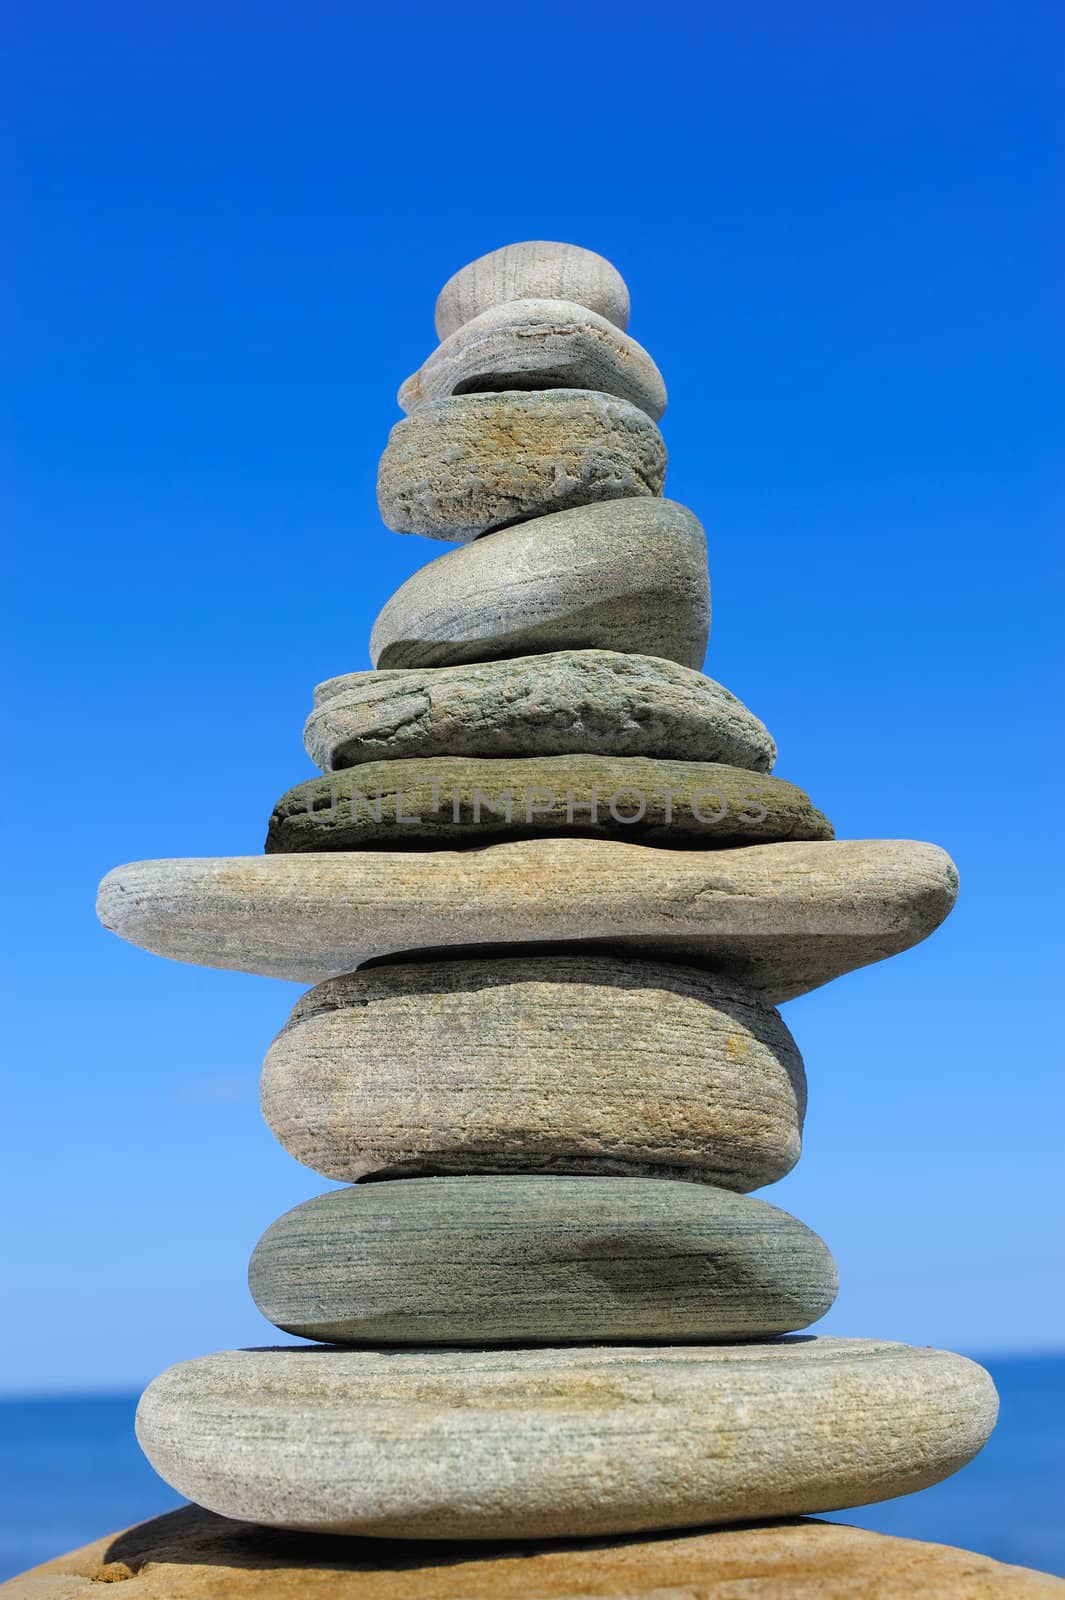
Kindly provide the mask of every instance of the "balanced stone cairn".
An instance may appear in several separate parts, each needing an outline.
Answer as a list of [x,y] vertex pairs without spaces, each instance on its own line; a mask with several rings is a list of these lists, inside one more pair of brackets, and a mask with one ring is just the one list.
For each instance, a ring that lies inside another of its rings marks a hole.
[[321,773],[277,801],[262,857],[141,862],[112,871],[99,892],[102,922],[137,945],[177,959],[312,983],[266,1056],[261,1098],[267,1123],[295,1158],[345,1185],[293,1209],[268,1229],[251,1258],[250,1288],[264,1315],[284,1331],[321,1344],[219,1353],[174,1366],[148,1386],[137,1416],[141,1446],[165,1480],[210,1512],[280,1528],[419,1539],[604,1535],[768,1519],[846,1507],[922,1489],[958,1469],[984,1445],[996,1417],[996,1392],[983,1369],[954,1354],[874,1340],[792,1336],[824,1315],[837,1291],[833,1258],[815,1233],[749,1192],[784,1176],[798,1159],[806,1095],[803,1060],[776,1006],[842,974],[915,945],[952,909],[957,873],[939,848],[906,841],[841,841],[801,788],[770,774],[777,751],[767,728],[727,689],[700,672],[711,622],[704,532],[692,511],[663,497],[665,388],[653,360],[626,332],[629,293],[612,265],[576,246],[528,242],[492,252],[449,280],[436,305],[440,346],[399,391],[404,412],[381,459],[378,500],[388,527],[461,544],[421,569],[386,602],[371,633],[373,667],[320,685],[304,739]]

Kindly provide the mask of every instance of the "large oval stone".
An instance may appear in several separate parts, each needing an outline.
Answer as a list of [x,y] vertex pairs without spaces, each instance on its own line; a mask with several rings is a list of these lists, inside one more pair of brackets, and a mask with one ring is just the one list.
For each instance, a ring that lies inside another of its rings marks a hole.
[[443,755],[493,757],[574,754],[651,757],[724,763],[758,772],[771,772],[777,749],[768,729],[739,699],[714,680],[664,659],[585,649],[450,667],[365,671],[339,676],[315,688],[315,706],[304,729],[304,744],[312,760],[325,773],[372,761]]
[[457,330],[432,353],[419,370],[402,384],[397,400],[407,414],[428,402],[470,392],[569,388],[605,392],[629,401],[657,422],[663,414],[668,396],[660,372],[645,350],[605,318],[577,304],[560,300],[524,299],[489,308]]
[[801,1057],[779,1014],[739,983],[692,969],[592,955],[531,953],[517,957],[422,962],[366,968],[321,985],[302,997],[266,1056],[261,1085],[263,1116],[288,1153],[325,1176],[341,1180],[450,1173],[596,1173],[687,1178],[742,1191],[776,1181],[799,1157],[806,1088]]
[[370,642],[370,656],[376,667],[434,667],[564,650],[600,649],[665,658],[697,670],[702,664],[710,628],[710,596],[704,531],[690,511],[669,500],[631,499],[571,510],[506,529],[435,559],[414,573],[391,597],[375,620]]
[[135,1578],[137,1600],[369,1600],[641,1600],[911,1600],[1064,1600],[1065,1581],[1049,1574],[1000,1562],[960,1548],[874,1533],[832,1521],[800,1519],[699,1531],[591,1540],[423,1545],[415,1552],[408,1541],[345,1539],[235,1521],[190,1504],[53,1559],[8,1583],[4,1600],[100,1600],[100,1583]]
[[653,1179],[513,1175],[444,1177],[373,1183],[333,1191],[302,1204],[275,1222],[258,1243],[249,1268],[250,1290],[263,1316],[290,1333],[325,1342],[483,1345],[625,1340],[729,1340],[776,1335],[804,1328],[828,1311],[837,1290],[836,1268],[824,1243],[801,1222],[760,1200],[706,1185]]
[[490,307],[520,299],[533,298],[559,299],[577,303],[599,314],[624,331],[629,317],[629,294],[623,279],[610,262],[597,253],[575,245],[550,241],[525,241],[498,248],[467,264],[449,279],[436,299],[435,323],[438,336],[443,340]]
[[178,960],[312,983],[350,971],[364,962],[404,952],[554,943],[617,949],[661,960],[709,965],[729,973],[778,1003],[920,942],[942,922],[956,899],[958,879],[949,855],[934,846],[907,840],[768,844],[755,849],[676,851],[601,839],[551,839],[506,843],[472,851],[335,853],[146,861],[115,868],[101,884],[96,909],[104,925],[136,945]]
[[626,400],[596,391],[560,388],[523,393],[467,394],[428,403],[394,426],[380,463],[377,484],[379,510],[386,525],[394,531],[463,542],[509,524],[575,507],[635,496],[658,496],[663,490],[667,451],[657,427],[644,412]]
[[286,1349],[230,1351],[179,1364],[150,1383],[139,1405],[137,1436],[155,1470],[181,1494],[229,1518],[315,1531],[415,1539],[567,1537],[745,1521],[866,1504],[924,1488],[955,1472],[979,1451],[994,1425],[998,1401],[989,1374],[961,1356],[874,1340],[804,1339],[739,1346],[599,1347],[476,1351]]
[[724,847],[787,840],[833,839],[833,826],[800,789],[783,780],[720,764],[658,761],[646,758],[569,755],[519,758],[436,757],[367,763],[350,773],[319,776],[293,787],[278,801],[271,816],[265,848],[268,853],[394,847],[478,846],[507,838],[554,836],[626,837],[671,847]]

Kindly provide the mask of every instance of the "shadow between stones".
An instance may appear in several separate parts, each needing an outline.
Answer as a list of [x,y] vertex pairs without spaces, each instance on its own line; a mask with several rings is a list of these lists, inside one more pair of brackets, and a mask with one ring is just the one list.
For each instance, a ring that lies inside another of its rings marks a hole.
[[408,1572],[554,1553],[623,1551],[636,1546],[650,1548],[696,1533],[702,1540],[735,1532],[739,1529],[828,1526],[819,1518],[790,1518],[709,1528],[672,1529],[635,1536],[570,1538],[536,1541],[433,1541],[360,1538],[352,1535],[322,1535],[237,1522],[189,1504],[120,1533],[107,1547],[105,1563],[124,1563],[134,1575],[150,1564],[166,1563],[252,1570],[313,1569],[366,1574]]

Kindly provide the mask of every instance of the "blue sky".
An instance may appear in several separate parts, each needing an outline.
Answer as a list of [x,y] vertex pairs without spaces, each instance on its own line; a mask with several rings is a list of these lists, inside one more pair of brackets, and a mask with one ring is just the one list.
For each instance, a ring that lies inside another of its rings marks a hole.
[[779,774],[804,786],[845,836],[929,838],[952,851],[963,875],[957,912],[928,944],[785,1007],[811,1080],[806,1152],[795,1174],[765,1194],[818,1228],[838,1256],[843,1288],[824,1330],[946,1344],[965,1351],[1065,1347],[1059,1244],[1061,1169],[1059,727],[1054,645],[1062,412],[1062,22],[1051,5],[854,5],[434,7],[65,5],[45,1],[15,26],[4,114],[16,135],[11,510],[10,791],[18,803],[5,860],[8,1063],[4,1115],[5,1277],[17,1309],[0,1334],[0,1386],[9,1391],[136,1387],[172,1360],[272,1336],[246,1294],[246,1258],[277,1214],[327,1186],[278,1148],[257,1114],[257,1071],[297,987],[167,963],[119,943],[93,920],[95,883],[111,865],[136,857],[257,852],[277,795],[312,771],[299,736],[314,681],[364,666],[373,616],[398,583],[445,547],[382,529],[373,489],[400,382],[433,348],[432,302],[445,277],[475,255],[514,238],[572,239],[610,256],[631,285],[633,334],[654,354],[670,388],[668,489],[707,525],[715,615],[706,667],[761,714],[780,742]]

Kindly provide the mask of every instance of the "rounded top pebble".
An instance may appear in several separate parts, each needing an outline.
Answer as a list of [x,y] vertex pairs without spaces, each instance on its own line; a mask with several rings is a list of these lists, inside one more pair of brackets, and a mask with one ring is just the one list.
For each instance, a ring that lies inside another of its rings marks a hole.
[[576,245],[547,241],[527,241],[504,246],[475,260],[453,274],[441,291],[436,302],[435,327],[442,341],[474,317],[492,307],[515,300],[538,298],[565,300],[595,311],[624,331],[629,319],[629,292],[619,273],[604,257]]

